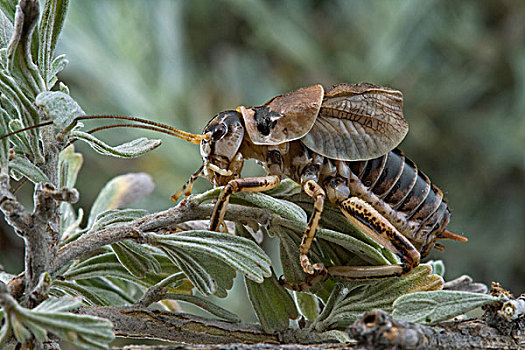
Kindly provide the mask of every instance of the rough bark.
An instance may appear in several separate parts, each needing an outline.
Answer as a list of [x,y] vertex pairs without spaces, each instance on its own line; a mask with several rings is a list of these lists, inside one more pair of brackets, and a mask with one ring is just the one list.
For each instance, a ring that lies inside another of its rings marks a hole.
[[447,322],[429,326],[395,320],[386,312],[379,310],[367,312],[348,329],[349,334],[357,343],[346,343],[300,344],[300,339],[306,339],[300,333],[305,331],[292,329],[276,334],[266,334],[257,325],[248,325],[207,319],[191,315],[128,307],[86,307],[81,309],[80,313],[98,316],[110,319],[115,325],[116,335],[121,337],[150,338],[172,342],[185,342],[176,346],[129,346],[125,349],[261,349],[297,348],[302,349],[338,349],[342,348],[363,349],[400,349],[423,350],[438,349],[523,349],[525,345],[525,319],[523,315],[514,318],[496,317],[500,312],[500,308],[489,308],[482,318]]

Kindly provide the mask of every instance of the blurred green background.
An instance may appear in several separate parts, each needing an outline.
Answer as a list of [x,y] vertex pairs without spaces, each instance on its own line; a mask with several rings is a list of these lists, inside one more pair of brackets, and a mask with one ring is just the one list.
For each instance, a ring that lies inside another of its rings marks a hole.
[[[470,238],[468,243],[446,242],[446,252],[433,252],[431,258],[445,260],[448,280],[465,273],[482,282],[498,281],[517,295],[525,290],[525,2],[521,0],[421,1],[316,1],[312,0],[268,1],[233,0],[225,1],[172,1],[93,0],[72,1],[66,25],[57,52],[66,54],[70,63],[60,77],[69,87],[72,95],[89,114],[119,114],[139,116],[160,121],[197,133],[215,113],[241,105],[258,105],[278,94],[319,82],[327,86],[340,82],[354,83],[363,81],[390,86],[404,92],[405,115],[411,131],[401,145],[406,155],[415,161],[445,193],[453,214],[449,228]],[[154,211],[171,207],[169,198],[201,163],[198,146],[145,131],[114,129],[98,136],[113,144],[141,135],[164,139],[161,148],[137,160],[118,160],[102,157],[86,147],[77,146],[85,154],[85,163],[78,182],[81,198],[79,206],[88,209],[101,187],[113,176],[132,171],[144,171],[153,175],[157,187],[155,193],[139,205]],[[2,232],[0,262],[10,272],[21,272],[23,261],[22,242],[12,234]],[[200,179],[195,189],[202,190],[210,185]]]

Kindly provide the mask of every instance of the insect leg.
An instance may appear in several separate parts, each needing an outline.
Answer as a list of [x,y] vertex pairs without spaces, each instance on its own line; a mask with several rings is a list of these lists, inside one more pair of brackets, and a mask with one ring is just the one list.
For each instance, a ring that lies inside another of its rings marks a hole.
[[326,270],[322,264],[316,264],[312,265],[307,256],[314,238],[324,206],[325,192],[319,184],[313,180],[309,180],[304,183],[303,188],[306,194],[314,199],[314,210],[302,238],[301,244],[299,248],[301,266],[305,272],[311,275],[316,271]]
[[193,173],[187,182],[183,185],[181,189],[177,191],[173,196],[172,194],[171,200],[172,202],[176,202],[180,197],[183,193],[185,198],[189,197],[191,194],[195,180],[201,175],[204,166],[202,166]]
[[333,266],[328,268],[328,274],[332,276],[353,279],[375,279],[396,276],[400,276],[408,273],[420,263],[420,254],[408,239],[399,232],[393,225],[368,203],[356,197],[352,197],[339,203],[340,209],[350,222],[358,229],[376,242],[380,244],[398,256],[401,260],[400,264],[376,266]]
[[279,175],[269,175],[268,176],[236,179],[230,181],[223,189],[220,194],[212,214],[210,221],[210,231],[219,231],[222,227],[222,232],[228,232],[224,223],[224,218],[231,194],[238,192],[260,192],[274,188],[279,185],[281,180]]

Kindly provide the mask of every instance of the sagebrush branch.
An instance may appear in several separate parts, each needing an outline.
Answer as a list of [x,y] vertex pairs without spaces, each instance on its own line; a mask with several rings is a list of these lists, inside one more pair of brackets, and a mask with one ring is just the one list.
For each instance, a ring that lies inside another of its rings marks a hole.
[[[214,206],[210,204],[199,205],[190,199],[183,202],[177,206],[166,210],[148,215],[144,217],[122,225],[117,225],[98,231],[86,234],[74,241],[61,248],[51,265],[50,273],[54,273],[65,264],[72,260],[94,251],[106,245],[122,241],[128,239],[134,240],[138,243],[147,243],[147,237],[146,232],[157,231],[163,229],[167,229],[183,222],[208,218],[211,216]],[[237,205],[229,205],[226,220],[237,221],[255,221],[261,223],[270,222],[270,219],[275,215],[264,209],[254,208]]]
[[100,317],[110,320],[114,325],[115,335],[125,337],[155,338],[169,341],[189,343],[213,344],[236,343],[240,342],[251,343],[270,343],[279,344],[281,340],[279,334],[266,334],[259,326],[240,323],[232,323],[200,317],[193,315],[133,307],[83,307],[76,312]]

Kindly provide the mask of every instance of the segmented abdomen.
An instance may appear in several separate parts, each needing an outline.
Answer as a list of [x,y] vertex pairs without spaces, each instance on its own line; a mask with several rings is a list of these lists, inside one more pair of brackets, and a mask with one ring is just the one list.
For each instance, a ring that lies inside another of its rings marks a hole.
[[367,201],[383,215],[420,250],[422,257],[429,253],[438,234],[444,230],[449,221],[450,213],[447,205],[443,198],[443,194],[440,189],[432,185],[428,177],[409,159],[408,160],[400,150],[396,149],[383,156],[366,161],[346,162],[353,173],[349,185],[351,195],[357,195]]

